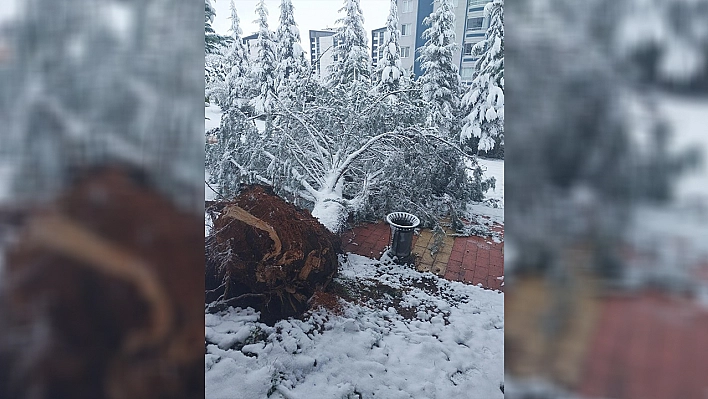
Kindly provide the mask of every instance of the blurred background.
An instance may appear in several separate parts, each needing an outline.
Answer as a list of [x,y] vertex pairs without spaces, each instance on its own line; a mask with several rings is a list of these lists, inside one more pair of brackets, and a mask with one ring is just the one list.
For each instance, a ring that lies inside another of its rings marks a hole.
[[199,3],[185,0],[3,0],[0,9],[0,398],[202,397],[203,393],[203,229],[203,61],[204,51],[203,10]]
[[507,3],[507,54],[506,184],[505,343],[506,396],[512,398],[708,398],[708,265],[708,167],[705,156],[708,145],[708,0],[602,0],[586,2],[567,0],[525,0]]

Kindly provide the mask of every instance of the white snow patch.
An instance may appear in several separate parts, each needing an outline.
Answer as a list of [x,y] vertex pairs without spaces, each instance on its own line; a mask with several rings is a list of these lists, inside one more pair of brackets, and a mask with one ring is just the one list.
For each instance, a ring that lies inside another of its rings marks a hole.
[[343,225],[346,220],[347,212],[344,208],[344,206],[338,202],[334,201],[321,201],[316,203],[312,211],[312,216],[316,218],[324,226],[331,231],[336,233],[340,231]]
[[[422,274],[408,267],[376,261],[365,257],[350,254],[340,259],[341,274],[336,280],[341,284],[363,284],[401,293],[398,307],[384,296],[359,304],[346,303],[343,315],[334,315],[322,309],[307,314],[302,320],[294,319],[283,320],[271,327],[257,321],[258,314],[251,309],[232,308],[225,312],[205,315],[207,350],[205,357],[206,399],[271,397],[276,398],[345,398],[349,397],[416,398],[446,398],[485,399],[504,398],[500,388],[504,381],[503,358],[503,293],[443,280],[429,273]],[[398,312],[403,307],[410,308],[409,319]]]
[[[478,158],[478,162],[484,171],[484,178],[494,177],[496,181],[494,189],[490,189],[485,195],[485,199],[494,199],[499,200],[499,204],[502,209],[504,206],[504,160],[480,158]],[[503,218],[503,211],[502,216]]]
[[[491,189],[485,193],[485,201],[480,203],[471,203],[467,204],[466,217],[478,224],[490,226],[494,224],[504,224],[504,161],[495,159],[478,158],[478,162],[484,171],[483,176],[484,179],[494,177],[496,181],[494,189]],[[494,237],[494,242],[501,242],[500,237]]]
[[685,98],[662,94],[658,104],[663,116],[667,118],[673,130],[671,139],[673,146],[672,151],[682,151],[689,148],[698,148],[702,153],[703,161],[699,168],[688,172],[679,178],[679,182],[676,188],[676,198],[679,203],[700,203],[704,208],[708,208],[708,129],[708,99]]
[[212,104],[205,108],[205,132],[220,126],[220,123],[222,112],[221,108],[218,105]]

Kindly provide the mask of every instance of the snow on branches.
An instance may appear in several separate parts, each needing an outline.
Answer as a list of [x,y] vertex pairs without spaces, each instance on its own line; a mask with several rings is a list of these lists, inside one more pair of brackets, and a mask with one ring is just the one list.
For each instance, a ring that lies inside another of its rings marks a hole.
[[276,74],[275,74],[277,63],[276,44],[273,38],[273,34],[269,29],[267,19],[268,13],[264,0],[260,0],[257,6],[256,11],[258,18],[255,22],[259,24],[258,36],[255,46],[255,56],[252,63],[250,81],[250,86],[256,91],[256,95],[252,98],[250,103],[254,108],[256,113],[260,114],[269,113],[272,109],[276,86]]
[[376,70],[379,79],[378,84],[379,91],[384,92],[386,91],[391,92],[400,89],[401,78],[405,78],[400,56],[401,48],[399,43],[401,34],[399,27],[398,14],[398,10],[396,0],[391,0],[390,12],[387,20],[383,43],[381,46],[381,56]]
[[277,91],[280,98],[286,100],[293,100],[295,96],[294,92],[300,87],[301,80],[307,78],[310,72],[310,68],[308,60],[300,44],[300,33],[294,18],[294,8],[291,0],[282,0],[281,5],[280,24],[276,33],[277,58],[278,57],[276,70],[278,82],[277,83]]
[[504,0],[495,0],[485,6],[485,17],[491,21],[484,40],[479,42],[473,47],[472,55],[480,57],[475,66],[472,84],[462,99],[463,107],[467,112],[460,137],[461,143],[473,136],[479,139],[477,148],[481,151],[488,151],[493,149],[498,139],[503,147],[504,139],[504,43],[503,10]]
[[370,83],[371,75],[371,62],[366,31],[363,24],[364,20],[359,0],[345,0],[344,6],[339,11],[345,11],[345,16],[337,21],[339,25],[335,38],[336,45],[333,54],[336,61],[330,66],[329,85],[333,86],[357,82]]
[[461,79],[453,55],[458,46],[455,41],[455,15],[452,0],[436,0],[438,6],[436,10],[422,21],[429,27],[424,31],[423,36],[427,41],[421,49],[419,58],[423,74],[420,79],[423,99],[431,104],[427,122],[429,126],[436,126],[445,131],[450,131],[454,126],[460,103]]
[[[460,79],[451,58],[454,47],[453,16],[449,0],[441,0],[443,9],[436,18],[429,19],[430,31],[440,28],[444,39],[436,51],[432,48],[437,41],[429,32],[429,50],[425,52],[428,84],[421,95],[418,84],[408,80],[400,66],[399,37],[396,3],[392,1],[387,30],[380,84],[372,90],[369,52],[358,0],[346,0],[336,37],[335,61],[330,81],[324,84],[303,75],[302,50],[290,0],[282,0],[280,27],[274,41],[267,27],[265,6],[261,0],[258,9],[260,30],[248,84],[253,108],[240,107],[232,102],[226,104],[219,129],[208,132],[207,166],[212,182],[222,197],[229,198],[236,194],[241,183],[257,183],[272,186],[276,193],[299,206],[307,207],[330,231],[340,232],[351,215],[355,220],[374,219],[392,211],[413,211],[420,215],[424,223],[433,225],[448,212],[454,215],[470,200],[480,201],[491,182],[483,182],[476,160],[441,132],[456,124]],[[442,61],[432,58],[441,54],[448,58]],[[435,124],[429,121],[431,113],[436,115]]]

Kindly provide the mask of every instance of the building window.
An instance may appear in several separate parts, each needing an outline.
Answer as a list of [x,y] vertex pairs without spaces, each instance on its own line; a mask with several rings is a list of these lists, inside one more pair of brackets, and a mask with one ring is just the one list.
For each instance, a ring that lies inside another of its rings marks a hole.
[[402,24],[401,27],[401,36],[409,36],[411,33],[411,24]]
[[406,46],[407,47],[401,47],[401,56],[402,58],[406,58],[410,57],[410,47]]
[[484,5],[491,0],[469,0],[468,3],[468,7],[479,6]]
[[484,17],[475,17],[473,18],[468,18],[467,23],[467,29],[470,30],[479,30],[483,28],[484,22]]
[[402,4],[402,11],[403,13],[407,13],[412,12],[412,0],[404,0]]
[[473,43],[465,43],[463,46],[463,55],[466,56],[472,55],[472,48],[473,48],[475,44]]
[[462,67],[460,71],[460,75],[463,80],[471,80],[474,72],[474,68],[472,67]]

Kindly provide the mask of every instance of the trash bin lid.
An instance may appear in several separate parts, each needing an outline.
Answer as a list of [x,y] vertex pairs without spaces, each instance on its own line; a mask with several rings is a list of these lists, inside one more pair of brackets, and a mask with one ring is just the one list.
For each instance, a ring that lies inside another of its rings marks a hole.
[[386,221],[392,226],[398,229],[403,230],[411,230],[419,226],[420,222],[419,218],[412,214],[404,212],[394,212],[386,215]]

